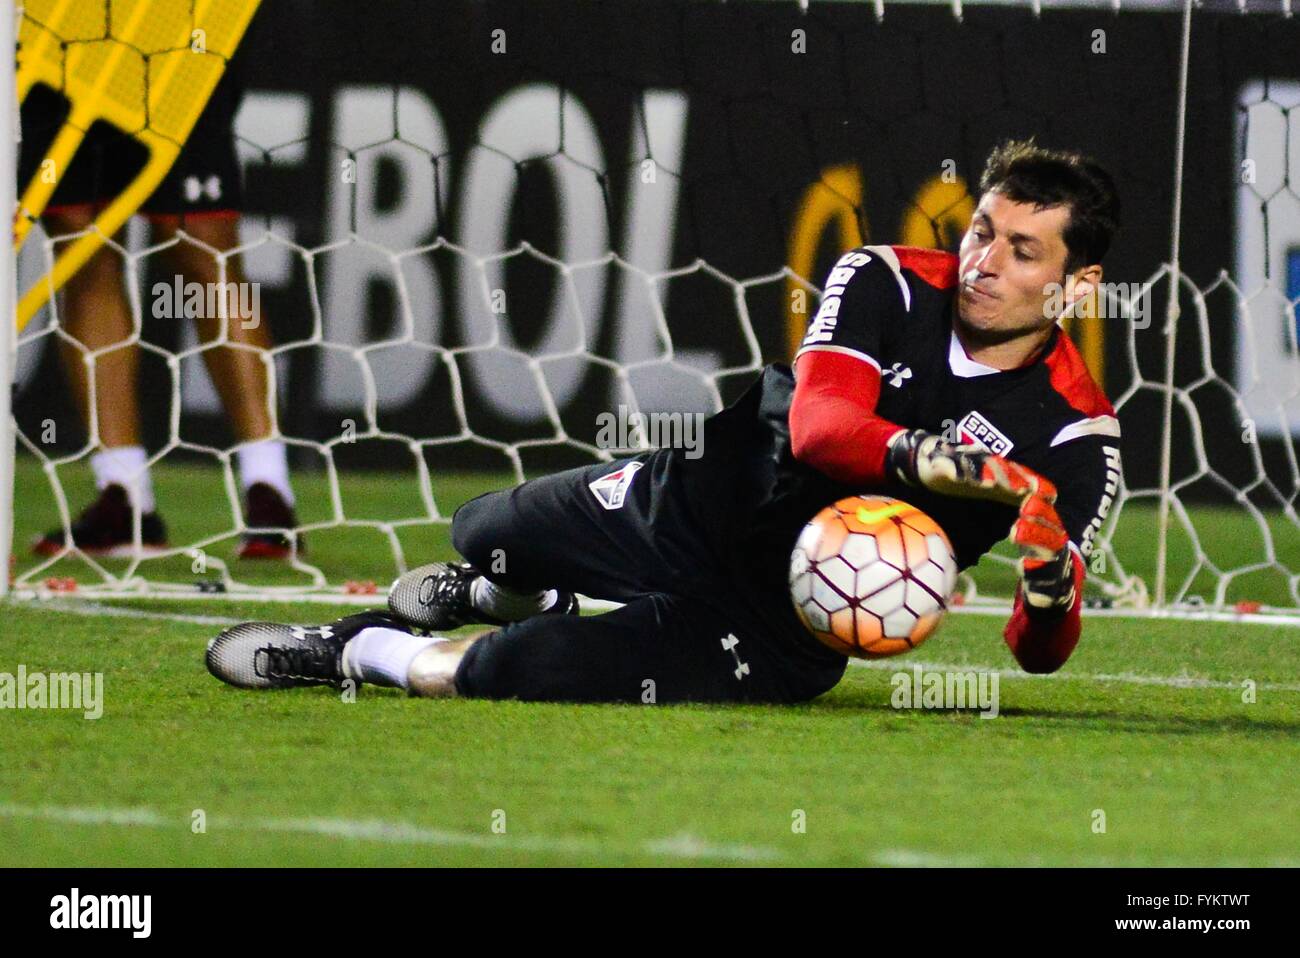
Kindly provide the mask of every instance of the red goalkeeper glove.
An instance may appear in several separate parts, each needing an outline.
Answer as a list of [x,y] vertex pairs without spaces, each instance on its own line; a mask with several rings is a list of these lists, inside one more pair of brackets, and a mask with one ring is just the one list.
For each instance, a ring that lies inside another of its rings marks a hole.
[[956,445],[937,435],[917,429],[897,433],[890,441],[886,455],[886,471],[906,484],[922,487],[941,495],[991,500],[1018,507],[1030,495],[1046,495],[1049,502],[1055,499],[1056,490],[1050,481],[1025,467],[973,445]]
[[1050,497],[1040,494],[1028,496],[1021,505],[1019,517],[1013,527],[1011,537],[1021,553],[1020,566],[1022,592],[1026,611],[1032,615],[1056,616],[1073,607],[1075,596],[1073,564],[1070,555],[1068,535],[1054,507],[1055,489]]

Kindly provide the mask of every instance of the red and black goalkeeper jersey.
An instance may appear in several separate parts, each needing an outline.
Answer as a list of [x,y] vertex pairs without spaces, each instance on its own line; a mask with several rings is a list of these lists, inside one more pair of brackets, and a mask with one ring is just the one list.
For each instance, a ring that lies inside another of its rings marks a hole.
[[[898,246],[864,246],[842,255],[828,278],[820,309],[811,321],[798,356],[828,352],[843,357],[829,367],[852,374],[859,362],[880,375],[874,415],[896,427],[918,428],[979,445],[1037,471],[1057,484],[1057,508],[1076,549],[1085,557],[1117,491],[1120,476],[1119,425],[1110,404],[1091,378],[1073,343],[1058,328],[1036,358],[1021,368],[1003,372],[971,360],[952,331],[958,259],[948,252]],[[771,572],[758,554],[787,556],[800,527],[819,510],[839,497],[867,491],[902,498],[930,514],[951,537],[960,567],[969,567],[1007,535],[1017,516],[1014,509],[989,502],[942,497],[884,478],[869,483],[840,481],[793,455],[789,409],[795,390],[794,372],[787,366],[775,365],[737,402],[705,424],[703,456],[693,470],[701,495],[729,495],[739,517],[726,525],[754,571]],[[701,482],[724,486],[707,490]]]

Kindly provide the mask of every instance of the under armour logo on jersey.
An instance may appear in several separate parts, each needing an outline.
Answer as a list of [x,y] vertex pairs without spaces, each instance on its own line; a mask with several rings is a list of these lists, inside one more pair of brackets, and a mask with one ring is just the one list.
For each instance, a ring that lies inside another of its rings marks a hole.
[[197,176],[190,176],[185,179],[183,184],[186,201],[191,202],[196,202],[204,197],[213,201],[219,200],[222,195],[222,184],[220,178],[214,174],[208,177],[205,181],[201,181]]
[[913,374],[910,368],[905,366],[901,363],[894,363],[884,374],[889,377],[889,385],[896,387],[901,387],[906,379],[910,379]]
[[741,680],[744,676],[750,674],[749,664],[742,661],[737,650],[739,639],[730,633],[720,640],[723,649],[731,652],[738,666],[734,671],[737,680]]
[[294,638],[301,642],[305,642],[310,638],[314,636],[324,639],[329,639],[335,635],[331,626],[325,625],[326,626],[313,627],[293,626],[290,631]]
[[627,491],[636,473],[644,464],[640,462],[630,462],[616,471],[589,483],[589,488],[605,510],[620,509],[624,503]]

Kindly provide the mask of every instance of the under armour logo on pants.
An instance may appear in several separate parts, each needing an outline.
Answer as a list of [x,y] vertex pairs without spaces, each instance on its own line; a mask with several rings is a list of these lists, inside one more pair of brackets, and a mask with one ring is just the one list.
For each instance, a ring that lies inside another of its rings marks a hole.
[[733,671],[738,681],[746,675],[750,674],[749,664],[742,661],[737,650],[739,639],[730,633],[725,637],[720,640],[723,649],[731,652],[737,664],[737,668]]

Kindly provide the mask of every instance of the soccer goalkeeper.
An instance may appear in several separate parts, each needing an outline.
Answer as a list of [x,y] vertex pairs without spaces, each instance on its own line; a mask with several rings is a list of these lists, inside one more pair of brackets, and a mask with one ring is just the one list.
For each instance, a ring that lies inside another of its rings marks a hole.
[[[1049,673],[1063,665],[1079,641],[1084,562],[1119,484],[1118,421],[1058,322],[1060,311],[1097,288],[1120,210],[1112,178],[1092,159],[1013,140],[992,151],[980,182],[981,197],[958,253],[873,245],[846,252],[833,269],[793,367],[771,365],[735,404],[706,421],[700,457],[669,449],[549,476],[469,501],[453,517],[451,539],[467,562],[426,566],[397,579],[386,612],[367,612],[311,629],[249,622],[213,638],[205,659],[212,674],[238,687],[275,688],[354,681],[401,687],[417,695],[620,702],[736,701],[795,702],[812,699],[838,683],[847,660],[820,644],[797,619],[786,584],[789,557],[801,527],[822,507],[844,496],[868,492],[902,498],[928,513],[946,530],[964,569],[1010,533],[1020,550],[1020,583],[1004,639],[1024,670]],[[577,616],[577,593],[625,603],[600,616]],[[491,627],[474,638],[454,640],[437,634],[471,622]]]

